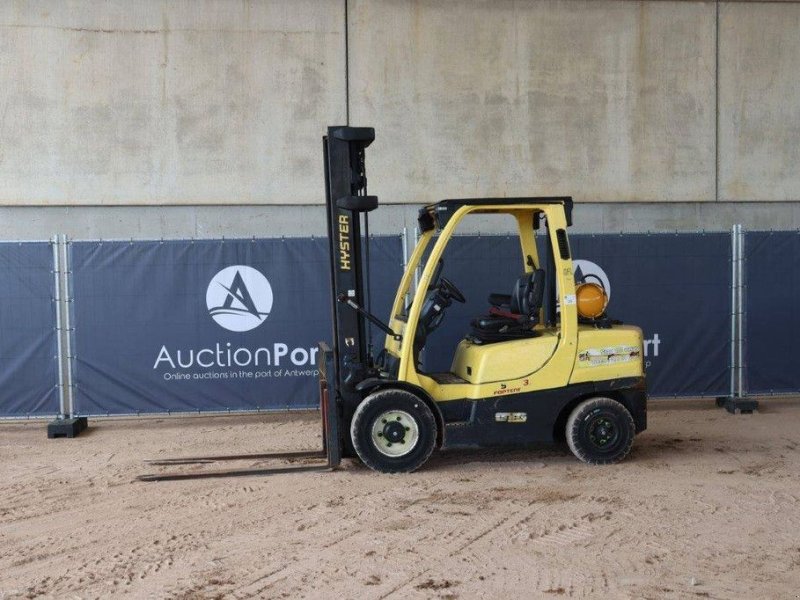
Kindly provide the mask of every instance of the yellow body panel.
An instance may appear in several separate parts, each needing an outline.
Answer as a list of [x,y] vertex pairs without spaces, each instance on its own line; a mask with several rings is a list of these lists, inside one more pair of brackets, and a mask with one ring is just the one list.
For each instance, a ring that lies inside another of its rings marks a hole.
[[488,383],[520,378],[526,376],[531,376],[543,366],[553,355],[558,341],[558,335],[555,331],[542,330],[541,336],[488,344],[476,344],[466,339],[459,342],[450,371],[472,384]]
[[638,377],[644,375],[643,364],[642,331],[637,326],[617,325],[607,329],[599,329],[589,326],[580,326],[578,334],[578,349],[575,368],[572,373],[570,383],[606,380],[625,377]]

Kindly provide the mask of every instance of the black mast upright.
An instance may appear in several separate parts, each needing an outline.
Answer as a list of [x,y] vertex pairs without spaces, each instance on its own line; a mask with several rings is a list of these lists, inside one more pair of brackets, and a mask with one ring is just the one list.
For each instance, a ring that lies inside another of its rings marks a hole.
[[340,126],[328,127],[328,134],[323,138],[326,188],[326,198],[332,296],[332,315],[334,334],[334,387],[337,402],[342,408],[343,423],[347,424],[361,397],[353,388],[371,365],[364,317],[342,301],[349,300],[361,305],[365,305],[364,282],[364,246],[370,240],[362,240],[360,214],[376,209],[378,202],[377,196],[366,196],[365,150],[375,138],[374,128]]

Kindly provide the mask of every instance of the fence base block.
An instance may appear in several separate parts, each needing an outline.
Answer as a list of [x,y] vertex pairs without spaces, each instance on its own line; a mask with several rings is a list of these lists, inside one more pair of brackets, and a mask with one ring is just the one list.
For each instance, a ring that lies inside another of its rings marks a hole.
[[740,397],[717,397],[716,402],[717,406],[724,408],[731,414],[751,414],[758,409],[759,401]]
[[88,421],[87,417],[75,417],[64,419],[57,419],[49,423],[47,429],[47,435],[48,439],[61,438],[73,438],[77,436],[88,427]]

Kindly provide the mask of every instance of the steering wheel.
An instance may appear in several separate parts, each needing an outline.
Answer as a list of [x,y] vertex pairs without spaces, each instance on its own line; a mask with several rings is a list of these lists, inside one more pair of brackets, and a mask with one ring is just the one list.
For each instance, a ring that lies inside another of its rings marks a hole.
[[461,291],[448,279],[440,276],[443,264],[441,259],[434,273],[431,284],[428,288],[415,333],[414,346],[415,362],[424,347],[428,335],[441,325],[446,308],[450,306],[453,300],[464,304],[466,300]]
[[466,299],[462,292],[448,279],[444,277],[441,277],[438,286],[441,293],[450,298],[460,303],[465,303]]

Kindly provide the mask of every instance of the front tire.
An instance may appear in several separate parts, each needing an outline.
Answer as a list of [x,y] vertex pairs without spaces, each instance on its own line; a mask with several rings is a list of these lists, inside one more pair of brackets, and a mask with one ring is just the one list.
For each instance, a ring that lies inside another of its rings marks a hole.
[[408,391],[395,389],[387,389],[370,394],[357,408],[351,422],[350,434],[354,449],[363,463],[373,470],[385,473],[411,472],[417,469],[426,462],[435,448],[437,433],[436,420],[431,410],[423,400]]
[[573,454],[582,461],[591,464],[610,464],[618,462],[625,458],[630,451],[635,434],[635,424],[630,412],[620,403],[607,397],[594,397],[581,402],[571,413],[566,424],[566,440]]

